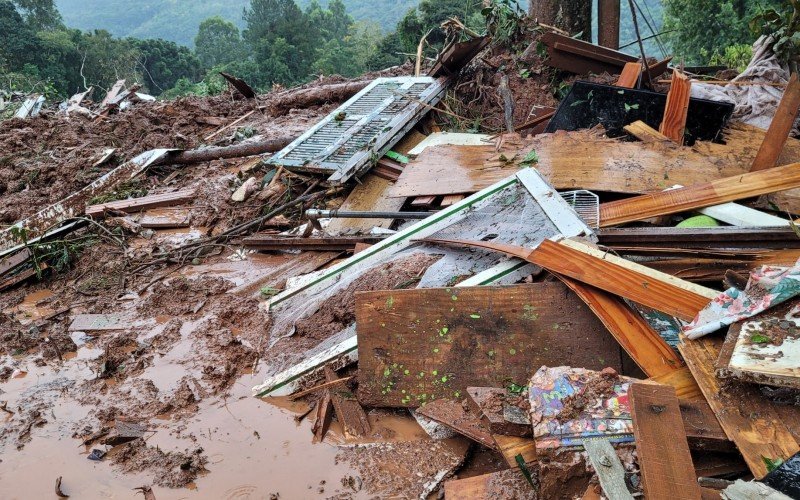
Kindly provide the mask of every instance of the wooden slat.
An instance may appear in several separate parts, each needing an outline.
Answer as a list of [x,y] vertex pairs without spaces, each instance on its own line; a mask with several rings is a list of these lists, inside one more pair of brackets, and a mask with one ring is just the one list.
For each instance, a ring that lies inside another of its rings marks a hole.
[[704,395],[688,367],[684,367],[662,375],[649,378],[650,381],[665,385],[669,385],[675,389],[677,397],[681,400],[695,401],[699,400],[704,402]]
[[437,399],[416,410],[418,414],[440,423],[488,448],[498,449],[487,426],[483,424],[478,414],[473,412],[460,401],[449,399]]
[[634,500],[627,488],[625,478],[625,470],[609,440],[600,438],[583,439],[583,445],[589,460],[597,475],[603,492],[607,498],[617,500]]
[[195,195],[195,189],[187,189],[179,191],[111,202],[88,206],[85,211],[86,215],[95,217],[101,216],[107,211],[119,211],[129,213],[155,208],[173,206],[184,202],[191,201]]
[[458,246],[469,246],[489,249],[514,256],[540,266],[553,273],[563,275],[673,316],[689,321],[693,320],[697,313],[708,304],[709,299],[686,289],[641,273],[550,240],[545,240],[534,250],[518,246],[475,241],[445,240],[427,238],[420,241]]
[[436,196],[418,196],[413,199],[410,203],[412,207],[419,208],[430,208],[434,203]]
[[675,390],[668,386],[653,384],[633,383],[629,390],[637,451],[645,494],[649,498],[657,499],[696,500],[700,499],[700,492],[685,435],[684,427]]
[[668,215],[736,200],[800,187],[800,163],[792,164],[726,178],[692,186],[600,204],[600,227],[606,227],[663,215]]
[[[342,425],[345,436],[360,437],[368,435],[370,431],[370,425],[366,414],[353,393],[348,389],[346,385],[337,385],[326,390],[330,393],[332,403],[336,412],[337,418]],[[325,366],[324,371],[327,382],[333,382],[340,379],[330,367]]]
[[659,128],[659,132],[678,144],[682,144],[683,142],[691,90],[691,80],[684,73],[677,69],[674,69],[670,89],[667,97],[663,120]]
[[775,403],[763,397],[756,386],[741,384],[733,386],[723,386],[714,374],[714,363],[719,355],[722,339],[712,336],[706,336],[696,340],[682,340],[679,346],[680,351],[699,386],[729,438],[735,442],[754,476],[760,480],[768,472],[763,458],[785,460],[800,451],[800,447],[794,436],[782,419]]
[[537,493],[532,488],[519,469],[513,468],[467,478],[447,481],[444,485],[444,500],[471,500],[504,498],[518,500],[534,500],[538,498]]
[[751,167],[750,171],[757,171],[775,167],[800,110],[800,84],[797,73],[792,73],[790,79],[766,134]]
[[641,63],[637,62],[627,62],[623,68],[616,83],[616,86],[628,88],[634,88],[643,69]]
[[651,377],[668,374],[684,364],[675,352],[643,318],[620,299],[602,290],[565,277],[561,277],[562,281],[585,302],[598,317],[621,346],[645,374]]
[[530,376],[532,367],[569,364],[597,370],[610,366],[621,371],[621,350],[613,338],[585,304],[561,283],[551,282],[522,285],[439,288],[366,292],[356,293],[356,312],[359,360],[359,399],[363,404],[372,406],[417,407],[429,400],[444,398],[465,399],[467,387],[506,387],[510,380],[523,386]]
[[628,133],[639,139],[641,141],[647,143],[661,143],[668,142],[670,139],[658,131],[654,129],[641,120],[638,120],[630,124],[624,126],[623,129]]
[[517,468],[516,456],[522,455],[523,461],[528,464],[533,463],[537,461],[537,454],[534,440],[531,438],[527,438],[515,436],[509,436],[498,434],[493,434],[493,438],[499,450],[510,467]]
[[450,206],[462,200],[466,196],[459,194],[449,195],[443,196],[442,200],[440,204],[442,208]]

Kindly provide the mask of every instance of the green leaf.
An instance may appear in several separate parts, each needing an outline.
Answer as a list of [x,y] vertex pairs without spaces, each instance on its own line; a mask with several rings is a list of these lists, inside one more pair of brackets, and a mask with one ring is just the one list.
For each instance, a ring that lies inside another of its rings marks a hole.
[[772,459],[762,456],[762,460],[763,460],[767,468],[768,472],[771,472],[780,467],[784,463],[784,459],[778,458]]
[[767,336],[760,334],[753,334],[750,338],[751,343],[762,344],[771,342],[771,338]]
[[539,158],[537,153],[535,150],[531,150],[523,159],[520,163],[520,165],[525,166],[529,166],[535,164],[539,162]]

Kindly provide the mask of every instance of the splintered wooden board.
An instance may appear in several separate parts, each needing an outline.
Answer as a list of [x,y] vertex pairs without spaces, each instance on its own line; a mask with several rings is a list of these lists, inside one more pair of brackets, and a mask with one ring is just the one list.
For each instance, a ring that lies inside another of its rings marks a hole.
[[584,303],[560,282],[507,286],[463,287],[365,292],[356,294],[356,312],[359,358],[359,401],[369,406],[414,407],[438,398],[463,398],[467,396],[466,388],[472,386],[507,387],[511,381],[523,386],[534,371],[543,365],[554,366],[569,365],[598,370],[608,366],[621,370],[621,352],[618,344]]
[[700,500],[700,492],[685,434],[684,425],[675,389],[669,386],[645,383],[633,383],[629,391],[637,451],[646,498],[684,500]]
[[768,473],[764,458],[786,460],[800,450],[797,439],[797,434],[799,429],[800,411],[795,407],[786,409],[764,397],[756,386],[748,384],[722,384],[715,375],[714,364],[719,355],[723,338],[709,335],[695,340],[681,339],[679,346],[680,351],[709,404],[729,438],[734,441],[756,479],[762,478]]

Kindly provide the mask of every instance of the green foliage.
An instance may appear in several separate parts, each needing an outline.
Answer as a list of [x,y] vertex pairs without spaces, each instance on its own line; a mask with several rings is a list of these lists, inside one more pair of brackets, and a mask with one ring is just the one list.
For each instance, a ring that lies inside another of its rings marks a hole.
[[676,56],[691,64],[704,64],[715,54],[724,54],[726,47],[743,44],[750,45],[756,38],[749,28],[749,21],[763,9],[773,9],[782,4],[781,0],[763,0],[756,2],[741,0],[664,0],[664,29],[673,31],[667,35]]
[[205,20],[200,24],[195,41],[195,53],[202,65],[206,68],[223,65],[244,59],[247,54],[247,50],[241,37],[239,29],[236,25],[218,16],[214,16]]
[[748,44],[736,44],[724,48],[723,52],[716,51],[707,59],[710,65],[720,65],[735,69],[741,73],[747,66],[753,54],[752,45]]
[[519,6],[516,1],[510,0],[497,0],[492,2],[489,6],[483,8],[481,14],[486,20],[487,31],[493,37],[493,43],[502,45],[507,44],[514,40],[521,34],[522,26],[522,19],[526,13]]
[[752,19],[750,27],[754,33],[768,35],[774,40],[773,49],[777,56],[790,65],[793,71],[797,71],[798,62],[800,58],[800,2],[796,0],[791,0],[784,4],[782,9],[774,8],[765,9]]
[[195,80],[202,76],[201,65],[198,59],[188,48],[180,46],[173,42],[164,40],[143,40],[129,39],[139,53],[139,63],[145,83],[150,93],[159,94],[173,87],[180,78]]
[[62,18],[53,0],[12,0],[12,2],[24,18],[26,24],[36,30],[43,30],[63,28]]

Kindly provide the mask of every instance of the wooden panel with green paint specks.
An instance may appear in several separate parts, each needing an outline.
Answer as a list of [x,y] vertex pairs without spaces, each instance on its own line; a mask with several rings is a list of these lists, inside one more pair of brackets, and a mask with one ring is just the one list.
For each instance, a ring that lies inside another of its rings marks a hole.
[[556,366],[568,365],[598,370],[610,366],[621,372],[622,350],[605,327],[579,298],[559,281],[521,285],[376,291],[356,293],[356,311],[359,358],[358,400],[367,406],[418,407],[436,398],[465,398],[468,386],[507,387],[512,384],[524,386],[532,374],[543,365]]

